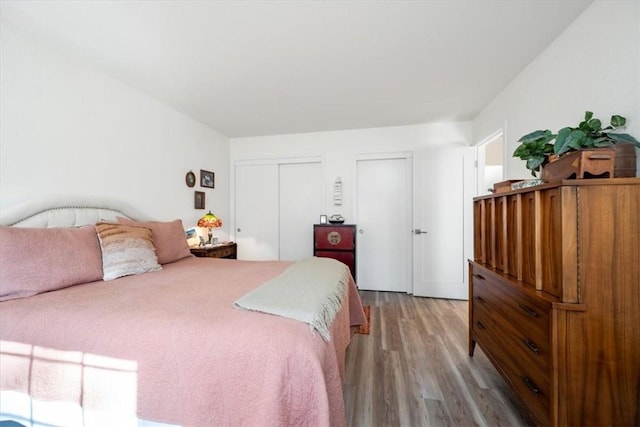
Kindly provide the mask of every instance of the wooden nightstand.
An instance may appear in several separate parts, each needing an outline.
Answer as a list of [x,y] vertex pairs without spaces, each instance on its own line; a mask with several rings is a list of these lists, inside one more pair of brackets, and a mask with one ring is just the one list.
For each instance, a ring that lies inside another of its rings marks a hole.
[[210,247],[202,247],[190,248],[191,253],[197,257],[225,258],[230,259],[237,259],[237,244],[233,242],[226,243],[217,245]]
[[344,263],[348,266],[355,281],[356,279],[356,225],[348,224],[314,224],[314,256],[332,258]]

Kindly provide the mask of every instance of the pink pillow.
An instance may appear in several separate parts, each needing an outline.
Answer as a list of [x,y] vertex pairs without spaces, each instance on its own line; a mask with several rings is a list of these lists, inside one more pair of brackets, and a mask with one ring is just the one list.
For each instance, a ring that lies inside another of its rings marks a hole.
[[36,228],[0,227],[0,301],[26,297],[49,291],[60,289],[77,284],[102,280],[102,254],[94,226],[76,228]]
[[159,264],[165,264],[173,262],[192,255],[187,244],[184,228],[180,219],[169,222],[158,222],[156,221],[142,222],[133,221],[129,219],[121,217],[117,217],[118,223],[126,225],[130,225],[148,228],[152,231],[153,240]]
[[148,228],[119,224],[98,222],[95,227],[102,251],[103,281],[113,280],[120,277],[162,270],[162,268],[158,262],[153,242],[152,231]]

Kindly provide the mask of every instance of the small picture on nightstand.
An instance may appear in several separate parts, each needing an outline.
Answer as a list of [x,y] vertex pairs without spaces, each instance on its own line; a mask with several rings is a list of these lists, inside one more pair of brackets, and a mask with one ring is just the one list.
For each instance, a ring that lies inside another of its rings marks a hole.
[[200,239],[199,241],[199,236],[197,231],[196,228],[190,228],[185,231],[185,233],[186,239],[189,247],[194,247],[198,246]]
[[320,222],[318,223],[323,224],[327,224],[327,215],[320,215]]

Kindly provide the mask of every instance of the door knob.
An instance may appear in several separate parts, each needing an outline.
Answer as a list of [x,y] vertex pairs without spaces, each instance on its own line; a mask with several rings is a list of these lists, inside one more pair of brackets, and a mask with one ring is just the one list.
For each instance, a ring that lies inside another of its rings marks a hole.
[[427,231],[424,231],[420,229],[414,229],[414,234],[418,235],[423,234],[427,234]]
[[241,232],[241,228],[237,228],[237,232]]

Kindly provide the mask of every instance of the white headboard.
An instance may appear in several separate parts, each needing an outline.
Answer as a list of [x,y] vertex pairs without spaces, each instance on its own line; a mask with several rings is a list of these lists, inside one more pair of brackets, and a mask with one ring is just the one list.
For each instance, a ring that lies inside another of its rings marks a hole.
[[146,220],[145,216],[139,213],[136,209],[125,203],[118,201],[101,198],[79,197],[59,196],[29,201],[6,209],[0,212],[0,225],[26,227],[42,227],[46,228],[57,227],[70,227],[94,224],[101,220],[112,221],[118,216],[122,216],[136,220]]

